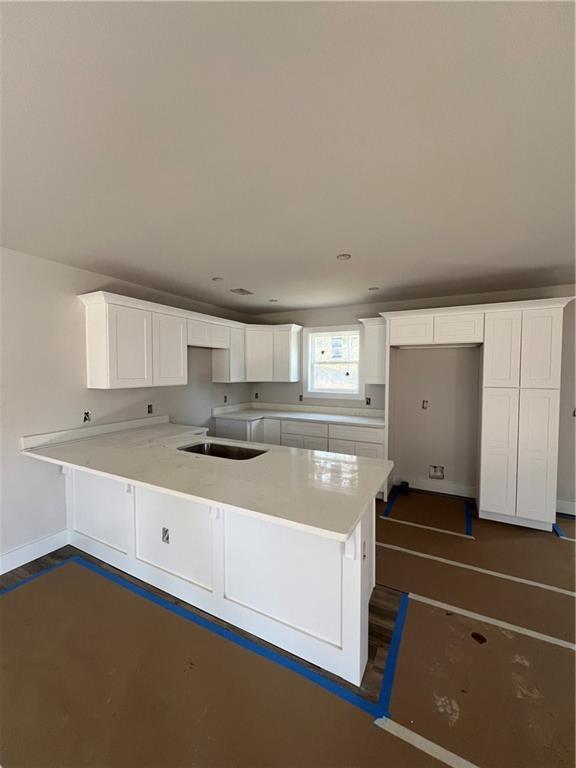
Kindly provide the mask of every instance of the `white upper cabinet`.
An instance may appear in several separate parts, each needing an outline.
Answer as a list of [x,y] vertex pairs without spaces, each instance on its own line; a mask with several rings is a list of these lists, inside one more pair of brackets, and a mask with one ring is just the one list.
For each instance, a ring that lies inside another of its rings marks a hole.
[[556,499],[560,393],[558,389],[537,389],[527,388],[520,391],[520,406],[518,450],[517,516],[533,520],[553,523],[556,515]]
[[364,384],[386,384],[386,324],[384,318],[367,318],[358,320],[363,324],[363,334],[361,364],[361,374]]
[[521,332],[522,334],[522,313],[518,311],[495,311],[486,313],[485,318],[483,367],[483,387],[518,387],[520,378]]
[[250,382],[265,382],[274,380],[274,332],[272,327],[268,328],[255,327],[246,329],[246,380]]
[[126,388],[151,386],[153,381],[152,356],[152,313],[146,310],[109,304],[95,304],[86,306],[87,378],[87,388]]
[[561,308],[526,309],[522,313],[522,346],[521,369],[521,388],[560,388],[561,364],[562,329],[563,312]]
[[434,340],[434,319],[433,315],[419,315],[408,317],[398,317],[390,319],[389,336],[389,341],[390,345],[419,345],[432,344]]
[[211,348],[217,348],[226,349],[230,347],[230,327],[224,324],[218,324],[192,319],[187,319],[187,342],[188,346],[193,346]]
[[245,331],[243,327],[231,327],[229,330],[229,347],[224,349],[213,349],[212,356],[212,382],[228,383],[241,382],[246,381],[245,357]]
[[153,313],[153,384],[162,386],[177,385],[187,384],[187,343],[186,322],[185,318],[157,313]]
[[484,338],[484,313],[466,313],[460,314],[450,313],[452,314],[439,315],[434,317],[434,344],[452,344],[481,343]]
[[246,326],[246,380],[252,382],[291,382],[299,380],[300,335],[301,327],[293,325],[285,326]]

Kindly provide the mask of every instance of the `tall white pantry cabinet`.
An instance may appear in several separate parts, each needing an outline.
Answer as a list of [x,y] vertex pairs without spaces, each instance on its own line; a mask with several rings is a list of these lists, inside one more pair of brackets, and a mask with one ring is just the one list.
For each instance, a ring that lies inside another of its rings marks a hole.
[[[557,298],[495,304],[380,313],[386,320],[386,359],[388,364],[390,347],[477,346],[483,346],[481,392],[479,481],[477,493],[480,518],[551,530],[556,516],[563,310],[572,298]],[[385,418],[388,426],[388,394],[386,394]]]

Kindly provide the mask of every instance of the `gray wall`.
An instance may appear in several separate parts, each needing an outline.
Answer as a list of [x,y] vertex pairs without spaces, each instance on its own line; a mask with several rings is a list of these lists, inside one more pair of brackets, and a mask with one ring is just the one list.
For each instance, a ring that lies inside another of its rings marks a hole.
[[65,528],[64,489],[63,478],[57,468],[20,456],[20,436],[82,426],[83,411],[91,410],[95,424],[146,416],[148,403],[153,403],[155,413],[164,414],[188,424],[208,425],[212,406],[221,404],[226,393],[230,403],[246,401],[250,396],[249,384],[213,385],[210,379],[210,350],[189,349],[189,382],[187,386],[116,390],[90,390],[85,387],[85,336],[84,307],[75,297],[80,293],[104,289],[197,311],[239,319],[236,313],[110,279],[104,276],[4,249],[0,254],[1,302],[1,385],[0,490],[1,552],[7,552]]

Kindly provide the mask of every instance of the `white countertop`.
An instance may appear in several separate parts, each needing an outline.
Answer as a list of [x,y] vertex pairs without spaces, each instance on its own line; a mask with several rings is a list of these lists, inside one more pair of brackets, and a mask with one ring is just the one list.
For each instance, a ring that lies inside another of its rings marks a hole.
[[212,418],[219,419],[227,419],[243,421],[254,421],[264,418],[299,421],[342,424],[353,426],[360,426],[382,428],[386,425],[383,418],[340,414],[320,413],[306,411],[245,409],[215,414]]
[[[275,522],[307,530],[342,541],[346,540],[390,474],[394,463],[385,460],[212,438],[199,437],[193,428],[175,423],[137,428],[23,450],[24,454],[34,458],[165,491],[172,494],[272,518]],[[232,443],[265,450],[263,455],[248,460],[238,461],[178,451],[178,447],[204,441],[222,443]]]

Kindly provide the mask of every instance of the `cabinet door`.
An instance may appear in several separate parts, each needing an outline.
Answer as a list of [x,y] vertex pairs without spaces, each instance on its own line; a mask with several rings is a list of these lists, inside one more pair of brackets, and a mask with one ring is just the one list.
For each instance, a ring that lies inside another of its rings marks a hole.
[[210,334],[211,324],[201,321],[189,319],[187,321],[187,346],[206,347],[210,347],[211,343]]
[[520,394],[517,501],[517,515],[526,518],[553,523],[556,515],[556,498],[559,420],[559,390],[551,389],[524,389]]
[[175,316],[153,313],[153,369],[154,373],[153,380],[154,385],[182,385],[187,383],[187,346],[186,319]]
[[224,349],[214,349],[212,353],[212,381],[225,383],[242,382],[246,381],[245,360],[245,332],[243,328],[233,328],[228,329],[230,330],[230,341],[229,348]]
[[109,316],[109,355],[110,379],[109,386],[113,388],[136,387],[144,387],[152,385],[153,381],[152,356],[152,316],[151,312],[139,309],[110,304],[108,308]]
[[275,330],[274,333],[273,356],[274,380],[280,382],[287,382],[292,380],[291,362],[291,335],[289,331],[281,330],[283,331]]
[[328,449],[328,438],[315,437],[303,436],[303,448],[310,450],[327,451]]
[[420,316],[390,319],[390,345],[410,345],[433,344],[433,323],[434,319],[432,315],[424,315]]
[[519,390],[510,388],[484,388],[483,392],[482,413],[480,487],[480,510],[505,515],[516,516],[516,494]]
[[245,441],[250,439],[250,422],[239,420],[220,418],[215,418],[215,424],[214,435],[221,438],[226,438]]
[[376,458],[383,458],[384,454],[384,449],[383,445],[369,443],[355,442],[355,455],[363,457]]
[[386,384],[386,346],[385,342],[386,330],[384,323],[377,324],[365,324],[363,331],[363,339],[362,376],[365,384]]
[[332,452],[349,455],[355,455],[356,445],[354,441],[346,440],[341,440],[329,439],[329,445],[328,450]]
[[263,442],[265,443],[279,445],[281,440],[281,424],[280,420],[267,418],[263,418]]
[[273,329],[246,328],[246,380],[252,382],[260,382],[273,381],[274,377],[273,363],[274,337]]
[[464,313],[462,314],[449,314],[436,316],[434,319],[434,343],[438,344],[441,343],[449,344],[456,343],[482,343],[484,335],[484,315],[481,313]]
[[561,362],[562,323],[562,309],[557,308],[537,309],[522,311],[522,347],[521,370],[521,388],[560,388]]
[[522,314],[518,311],[500,311],[498,312],[487,312],[485,318],[483,364],[483,387],[519,387]]
[[230,327],[225,325],[215,324],[210,324],[210,347],[215,348],[220,348],[225,349],[230,347]]

